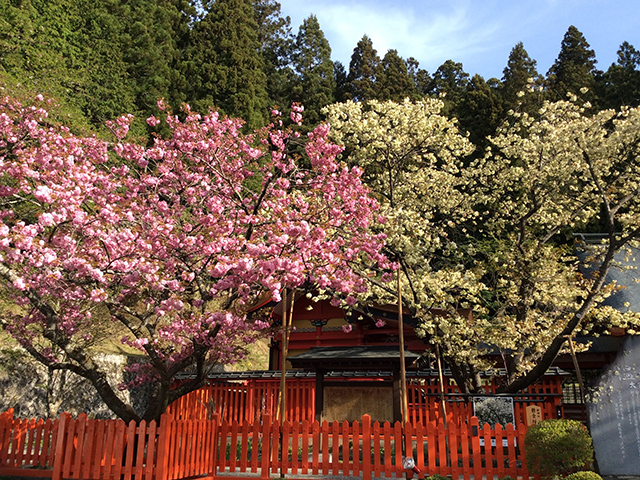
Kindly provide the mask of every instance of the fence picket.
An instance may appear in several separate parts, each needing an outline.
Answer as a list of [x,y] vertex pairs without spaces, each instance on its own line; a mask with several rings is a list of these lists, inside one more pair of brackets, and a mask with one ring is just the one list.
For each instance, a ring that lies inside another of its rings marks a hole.
[[322,475],[329,475],[329,460],[330,456],[329,447],[329,430],[328,423],[326,420],[322,422],[321,432],[321,438],[322,446],[321,450],[322,460]]
[[306,419],[301,422],[302,451],[301,460],[301,474],[308,474],[309,468],[309,440],[310,434],[309,423]]
[[199,445],[199,435],[200,429],[202,422],[198,421],[189,420],[189,426],[190,432],[187,443],[189,451],[188,457],[188,467],[187,471],[189,476],[193,476],[197,474],[199,469],[199,466],[197,461],[199,450],[196,445]]
[[[413,452],[413,441],[415,433],[415,427],[410,423],[405,423],[403,430],[403,447],[404,457],[414,457]],[[409,479],[413,477],[413,471],[407,471],[407,478]],[[405,465],[402,465],[403,470]]]
[[10,409],[0,414],[0,467],[4,467],[8,462],[8,453],[10,442],[10,436],[12,431],[10,425],[13,418],[13,409]]
[[329,434],[331,437],[331,472],[335,475],[339,475],[340,467],[340,452],[339,448],[340,442],[340,425],[336,419],[331,424],[331,433]]
[[404,439],[404,435],[401,423],[396,421],[393,429],[395,441],[395,449],[394,470],[396,473],[396,475],[403,475],[402,460],[403,460],[405,444]]
[[491,426],[486,422],[481,428],[481,437],[484,441],[484,470],[489,480],[493,480],[493,458],[492,451],[493,453],[492,440],[492,431]]
[[[517,447],[520,453],[520,458],[522,459],[524,455],[524,438],[526,431],[523,424],[520,424],[516,434],[517,436]],[[528,478],[529,476],[525,466],[525,462],[521,460],[520,465],[517,469],[518,475],[523,477]],[[515,458],[513,462],[516,462]]]
[[179,465],[179,477],[182,478],[189,476],[189,461],[190,453],[189,445],[192,434],[191,423],[188,419],[181,422],[182,426],[181,434],[179,438],[179,446],[177,452],[177,461]]
[[[156,453],[157,453],[157,433],[158,427],[157,422],[153,419],[150,423],[147,429],[147,437],[146,446],[147,444],[145,459],[145,464],[144,477],[148,480],[153,480],[154,468],[158,460]],[[116,456],[116,463],[121,456]],[[117,479],[120,477],[114,477]]]
[[472,417],[471,424],[471,433],[470,431],[471,441],[472,457],[474,477],[479,478],[474,476],[483,474],[482,465],[482,460],[480,444],[480,436],[481,434],[479,424],[477,417]]
[[490,480],[496,477],[530,478],[522,460],[522,446],[526,428],[524,424],[500,426],[479,425],[477,418],[449,422],[446,429],[441,421],[411,424],[371,422],[370,416],[364,416],[361,422],[297,422],[271,423],[270,415],[262,415],[262,423],[234,420],[231,424],[215,413],[212,420],[174,419],[168,414],[163,416],[159,425],[155,422],[125,425],[122,421],[91,420],[82,415],[75,421],[66,413],[54,421],[14,420],[6,414],[0,414],[0,476],[12,469],[10,474],[16,475],[20,465],[29,466],[44,463],[43,475],[56,480],[63,478],[74,479],[169,480],[200,476],[216,479],[218,470],[230,474],[258,474],[265,480],[272,474],[282,473],[295,476],[300,474],[358,476],[365,480],[380,476],[415,477],[412,472],[405,472],[401,462],[404,456],[413,456],[421,477],[435,474],[468,480],[483,477]]
[[426,427],[427,433],[427,470],[430,475],[436,474],[438,470],[437,457],[437,429],[435,420],[430,420]]
[[42,422],[42,420],[36,421],[35,417],[34,419],[30,419],[29,423],[27,427],[27,436],[25,444],[25,449],[24,453],[23,462],[27,465],[33,465],[35,459],[37,454],[35,449],[40,447],[35,441],[35,436],[39,430],[39,426]]
[[384,422],[383,426],[384,436],[384,446],[383,457],[385,476],[386,477],[390,476],[392,471],[392,457],[393,449],[392,451],[391,432],[391,426],[389,422]]
[[[243,473],[247,471],[247,460],[249,437],[249,426],[248,422],[244,421],[239,425],[240,431],[240,446],[239,471]],[[236,451],[237,453],[237,446]]]
[[22,466],[22,461],[24,446],[28,420],[26,419],[18,419],[16,423],[16,435],[14,436],[13,443],[16,447],[12,446],[11,461],[18,466]]
[[[92,476],[87,478],[99,478],[100,469],[102,465],[103,454],[105,441],[104,442],[104,438],[105,422],[98,420],[92,420],[95,424],[94,452],[92,458],[92,466],[90,475]],[[67,474],[66,467],[65,469],[65,475]]]
[[[444,423],[440,423],[437,430],[438,446],[439,459],[440,469],[443,473],[443,475],[448,475],[451,471],[450,463],[448,461],[449,456],[447,450],[448,430],[444,428]],[[454,424],[450,418],[447,424],[448,425]]]
[[230,453],[230,460],[229,467],[231,472],[235,472],[237,464],[237,448],[238,426],[238,422],[235,420],[233,420],[230,425],[231,427],[230,432],[231,430]]
[[418,422],[415,426],[416,451],[416,455],[415,459],[416,465],[422,472],[426,471],[425,465],[424,450],[424,430],[422,422]]
[[34,447],[37,454],[33,464],[42,467],[46,464],[46,460],[47,452],[45,445],[45,439],[48,434],[48,425],[50,425],[50,420],[44,421],[45,420],[40,420],[37,425],[41,426],[37,430],[35,438],[35,445]]
[[82,447],[79,446],[78,451],[80,462],[80,466],[77,471],[80,478],[90,478],[93,454],[93,448],[95,441],[95,421],[87,419],[86,415],[81,414],[82,422],[84,425],[84,438]]
[[460,470],[459,461],[459,435],[460,425],[453,422],[447,424],[448,428],[445,430],[445,434],[448,440],[449,444],[450,465],[451,469],[451,474],[454,476],[458,475]]
[[54,466],[52,474],[52,480],[62,480],[62,473],[64,449],[64,439],[66,423],[68,419],[68,414],[62,414],[58,419],[55,430],[56,430],[54,446],[54,457],[53,464]]
[[362,445],[361,449],[355,447],[355,441],[354,444],[354,452],[358,451],[362,451],[362,474],[363,480],[370,480],[371,478],[371,429],[371,417],[368,415],[364,415],[362,421]]
[[281,466],[279,451],[280,442],[281,434],[282,430],[281,425],[278,421],[274,421],[271,426],[271,434],[272,438],[271,445],[272,450],[271,463],[271,473],[279,473]]
[[[125,437],[125,455],[123,471],[124,480],[131,480],[133,473],[134,449],[135,434],[136,430],[136,423],[132,420],[126,428]],[[164,472],[164,468],[161,466],[159,471]]]
[[[345,420],[342,424],[342,434],[341,439],[337,437],[334,440],[336,446],[334,448],[334,456],[340,456],[340,451],[339,444],[341,440],[342,456],[342,461],[339,468],[342,470],[342,476],[349,476],[349,467],[350,443],[349,426],[349,422]],[[355,451],[354,454],[353,463],[357,462],[356,461],[355,456]],[[338,474],[334,469],[334,474]]]
[[289,455],[288,456],[291,434],[291,423],[286,420],[283,422],[282,429],[280,451],[280,468],[282,473],[287,474],[290,466]]
[[381,456],[381,443],[380,424],[378,421],[374,421],[372,426],[373,438],[373,449],[372,466],[373,476],[378,477],[380,476],[382,471],[383,463]]
[[318,475],[319,471],[321,444],[320,426],[318,421],[314,421],[311,428],[312,430],[312,446],[313,450],[312,455],[312,475]]
[[111,475],[111,469],[113,465],[113,459],[115,431],[115,422],[108,422],[106,426],[106,432],[107,430],[106,438],[105,459],[101,477],[99,478],[104,478],[109,479]]
[[461,421],[458,426],[460,451],[460,456],[462,464],[462,474],[465,479],[470,478],[471,472],[471,459],[470,454],[471,448],[469,432],[469,426],[467,422]]
[[301,452],[300,439],[300,423],[301,422],[297,421],[292,424],[291,437],[292,450],[291,467],[291,474],[295,475],[299,473],[299,452]]
[[508,467],[505,475],[516,478],[517,474],[516,449],[516,440],[515,429],[513,424],[508,424],[506,428],[507,438],[507,449],[506,462],[508,462]]
[[11,465],[9,458],[9,449],[11,441],[13,418],[13,409],[11,409],[0,415],[0,466]]
[[362,453],[364,458],[365,451],[360,448],[360,423],[356,421],[353,422],[351,435],[352,441],[352,451],[353,461],[352,465],[353,469],[353,476],[359,476],[361,466],[360,453]]
[[202,460],[202,455],[203,451],[206,446],[206,440],[204,434],[204,429],[206,426],[207,421],[199,421],[191,420],[195,427],[195,432],[194,439],[191,445],[193,452],[192,458],[193,464],[192,476],[200,475],[204,472],[205,466]]
[[137,449],[135,457],[135,464],[133,472],[134,472],[135,479],[141,478],[143,470],[144,462],[145,440],[147,424],[145,420],[142,420],[139,424],[137,430],[137,436],[136,441]]
[[261,461],[261,472],[262,478],[269,478],[269,456],[271,440],[270,432],[271,424],[271,415],[266,415],[262,417],[262,432]]
[[506,475],[505,471],[504,458],[504,443],[505,437],[503,428],[500,424],[496,424],[494,428],[496,447],[494,457],[495,457],[496,469],[495,471],[498,477],[498,478],[502,478]]

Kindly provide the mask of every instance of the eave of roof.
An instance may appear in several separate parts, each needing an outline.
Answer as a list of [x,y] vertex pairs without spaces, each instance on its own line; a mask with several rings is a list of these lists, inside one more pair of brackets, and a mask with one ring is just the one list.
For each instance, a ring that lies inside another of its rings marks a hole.
[[[399,369],[400,353],[398,347],[383,347],[355,346],[353,347],[313,347],[307,352],[286,358],[294,368],[305,368],[315,370],[319,369],[328,370],[332,369],[349,370],[358,370]],[[412,365],[421,355],[405,350],[404,355],[405,366]]]
[[[281,378],[281,372],[278,370],[267,370],[265,371],[218,372],[212,373],[207,377],[209,381],[219,381],[223,382],[230,381],[265,380],[275,380]],[[330,370],[324,374],[325,378],[333,378],[338,379],[351,378],[366,379],[391,378],[394,373],[390,370],[338,370]],[[434,369],[408,370],[406,374],[408,379],[432,378],[438,378],[438,371]],[[299,378],[303,378],[314,379],[316,375],[314,371],[296,370],[288,370],[286,373],[286,379]],[[551,367],[545,374],[545,376],[564,376],[569,375],[569,373],[557,367]],[[193,378],[193,375],[183,374],[175,378],[179,380]],[[447,378],[451,377],[451,373],[449,369],[445,368],[442,373]],[[500,376],[505,374],[503,368],[491,373],[496,373]],[[483,376],[489,376],[489,371],[480,375]]]

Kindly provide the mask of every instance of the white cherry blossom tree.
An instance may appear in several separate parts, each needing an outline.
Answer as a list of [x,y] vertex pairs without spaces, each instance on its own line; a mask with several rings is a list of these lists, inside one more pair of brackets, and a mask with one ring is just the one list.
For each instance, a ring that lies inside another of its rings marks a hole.
[[[635,244],[640,234],[639,208],[640,168],[640,109],[592,113],[571,101],[545,104],[535,117],[516,113],[490,142],[490,148],[474,162],[469,158],[472,147],[453,122],[441,115],[442,102],[430,98],[416,103],[369,102],[337,104],[326,108],[334,139],[345,146],[343,161],[364,168],[364,179],[377,195],[386,221],[374,227],[387,235],[387,255],[400,263],[405,306],[420,323],[420,331],[429,342],[438,344],[462,392],[481,392],[480,372],[503,368],[501,392],[521,391],[542,376],[562,349],[568,337],[579,333],[597,333],[614,324],[633,327],[638,323],[635,314],[622,315],[600,304],[617,287],[604,283],[609,269],[615,266],[614,255]],[[578,260],[573,233],[599,227],[605,241],[591,250],[589,265],[596,272],[586,278]],[[364,301],[395,302],[395,293],[383,284],[367,292]]]

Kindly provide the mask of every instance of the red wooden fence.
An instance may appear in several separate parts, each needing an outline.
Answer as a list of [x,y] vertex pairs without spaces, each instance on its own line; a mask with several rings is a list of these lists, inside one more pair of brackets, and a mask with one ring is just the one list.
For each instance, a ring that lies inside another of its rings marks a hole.
[[[228,422],[259,421],[264,414],[274,415],[278,396],[279,380],[258,380],[252,379],[240,382],[220,382],[202,388],[182,397],[170,405],[167,411],[176,418],[185,419],[210,419],[215,413]],[[514,397],[514,410],[515,422],[525,423],[526,419],[525,408],[530,405],[536,405],[542,407],[542,418],[547,419],[557,418],[557,410],[561,403],[561,377],[546,377]],[[407,392],[409,408],[408,419],[411,423],[437,421],[441,421],[442,413],[439,393],[440,389],[439,383],[432,378],[410,380],[407,385]],[[286,420],[290,422],[315,421],[315,380],[311,378],[287,378],[287,409]],[[456,385],[445,385],[448,415],[454,418],[464,418],[468,420],[473,414],[473,403],[460,394]],[[485,386],[488,395],[495,393],[496,385]]]
[[15,420],[11,411],[0,415],[0,475],[12,475],[90,480],[97,479],[140,479],[175,480],[198,476],[226,478],[245,475],[262,478],[282,472],[292,478],[308,475],[362,475],[363,480],[395,474],[398,479],[405,471],[401,461],[406,455],[414,458],[419,479],[432,474],[449,475],[454,479],[519,477],[530,478],[523,461],[522,445],[526,427],[522,424],[491,428],[487,425],[480,427],[476,417],[445,425],[435,421],[405,425],[373,422],[365,415],[362,422],[322,423],[308,421],[272,423],[270,415],[263,415],[260,422],[221,420],[217,414],[210,420],[177,420],[165,413],[158,428],[155,422],[125,425],[121,420],[92,420],[81,414],[76,420],[65,414],[53,421]]
[[264,415],[262,424],[254,424],[222,421],[219,430],[215,461],[217,473],[224,474],[225,478],[244,475],[251,473],[264,478],[281,473],[293,478],[309,475],[362,476],[364,480],[395,474],[397,479],[407,472],[409,477],[415,474],[402,468],[403,457],[412,456],[418,470],[415,475],[420,478],[435,474],[460,479],[481,478],[492,479],[496,477],[529,478],[523,459],[522,445],[526,428],[522,423],[516,428],[510,424],[504,429],[498,424],[494,430],[487,424],[481,428],[476,417],[472,417],[470,422],[448,423],[446,428],[440,423],[407,425],[373,422],[365,415],[362,422],[322,423],[305,421],[292,423],[287,422],[281,427],[276,423],[271,423],[270,415]]
[[156,476],[157,459],[162,457],[158,452],[161,446],[159,440],[162,436],[154,420],[147,425],[144,421],[137,425],[133,421],[127,425],[121,420],[101,420],[89,419],[83,414],[74,419],[66,413],[53,420],[14,419],[11,410],[0,415],[0,474],[7,475],[79,479],[121,478],[125,480],[162,478]]
[[[259,421],[264,414],[273,414],[276,410],[279,387],[279,380],[273,380],[217,383],[201,388],[182,397],[169,405],[167,412],[180,419],[207,419],[217,414],[229,422]],[[287,411],[286,420],[293,422],[299,422],[305,419],[310,421],[314,419],[315,379],[287,379]]]

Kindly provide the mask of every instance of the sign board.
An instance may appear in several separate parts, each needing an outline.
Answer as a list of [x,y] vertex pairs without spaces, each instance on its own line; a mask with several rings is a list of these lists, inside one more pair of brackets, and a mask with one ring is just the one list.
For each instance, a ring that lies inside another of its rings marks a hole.
[[492,397],[473,397],[474,415],[478,418],[481,428],[486,422],[492,427],[499,423],[503,428],[509,423],[514,424],[514,417],[513,398],[509,397],[501,397],[496,396]]
[[640,471],[640,336],[628,336],[614,361],[601,376],[588,404],[588,411],[594,448],[601,475],[637,475]]
[[526,422],[527,426],[531,426],[536,424],[542,421],[542,408],[534,405],[530,405],[525,408],[526,414]]

